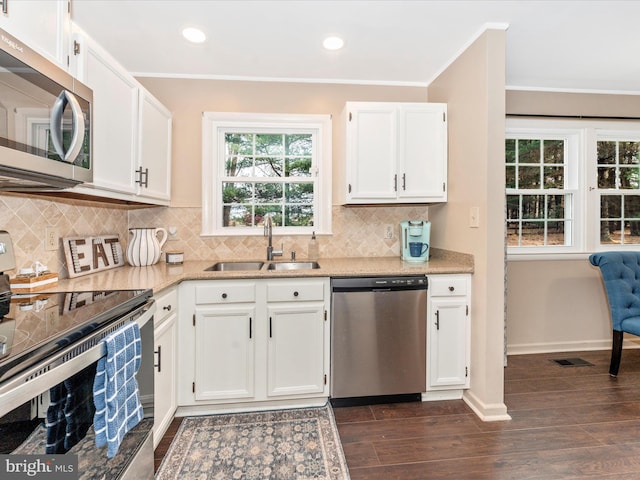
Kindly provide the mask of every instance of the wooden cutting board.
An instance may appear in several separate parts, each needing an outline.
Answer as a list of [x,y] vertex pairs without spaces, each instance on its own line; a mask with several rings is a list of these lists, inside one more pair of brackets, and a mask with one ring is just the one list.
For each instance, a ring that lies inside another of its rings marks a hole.
[[63,245],[70,279],[71,278],[123,266],[125,262],[122,246],[118,234],[107,234],[107,235],[87,237],[67,237],[63,238]]

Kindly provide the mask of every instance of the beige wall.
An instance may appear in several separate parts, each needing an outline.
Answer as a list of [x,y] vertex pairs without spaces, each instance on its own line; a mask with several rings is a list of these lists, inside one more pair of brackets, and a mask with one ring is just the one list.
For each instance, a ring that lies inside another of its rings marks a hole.
[[[574,260],[509,261],[507,281],[507,349],[512,354],[539,352],[574,351],[592,349],[609,349],[611,344],[611,328],[607,301],[598,270],[590,265],[586,255]],[[640,117],[640,96],[632,95],[507,91],[506,114],[568,115],[583,116]],[[632,337],[625,339],[627,345],[633,342]]]
[[[449,203],[430,208],[430,219],[434,225],[438,225],[432,241],[433,245],[446,245],[450,249],[473,254],[475,259],[475,271],[472,284],[473,297],[471,313],[471,388],[464,397],[483,419],[505,419],[506,409],[503,401],[504,309],[504,191],[496,186],[503,184],[504,130],[505,102],[504,96],[505,66],[505,32],[501,30],[488,30],[446,70],[429,88],[429,100],[447,102],[449,115]],[[480,228],[470,228],[468,223],[470,207],[480,207]]]

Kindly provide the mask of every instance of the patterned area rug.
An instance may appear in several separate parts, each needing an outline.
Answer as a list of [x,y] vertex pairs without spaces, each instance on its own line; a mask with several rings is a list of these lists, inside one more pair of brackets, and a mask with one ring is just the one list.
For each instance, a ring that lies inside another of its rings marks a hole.
[[269,480],[350,480],[331,407],[327,405],[323,407],[288,410],[190,417],[184,419],[174,439],[155,476],[155,480]]

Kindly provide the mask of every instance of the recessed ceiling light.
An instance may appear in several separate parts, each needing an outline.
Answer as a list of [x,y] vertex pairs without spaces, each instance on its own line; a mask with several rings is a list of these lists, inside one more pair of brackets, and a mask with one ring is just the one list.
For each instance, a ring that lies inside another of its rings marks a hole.
[[336,50],[340,49],[344,46],[344,42],[342,38],[335,36],[331,36],[327,38],[323,41],[323,45],[325,49],[332,50]]
[[201,43],[206,40],[206,36],[204,32],[196,28],[189,27],[184,29],[183,29],[182,33],[184,37],[189,41],[195,43]]

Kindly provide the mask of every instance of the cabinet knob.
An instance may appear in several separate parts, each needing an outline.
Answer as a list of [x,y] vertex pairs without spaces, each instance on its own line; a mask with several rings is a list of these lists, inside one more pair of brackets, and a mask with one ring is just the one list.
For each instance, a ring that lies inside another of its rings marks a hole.
[[455,287],[453,286],[449,286],[448,288],[450,292],[453,292],[455,289]]
[[299,292],[298,291],[294,291],[294,294],[293,292],[294,297],[298,297],[299,296]]
[[226,293],[222,293],[222,295],[221,295],[223,299],[226,299],[227,298],[227,294]]
[[172,307],[170,304],[165,306],[164,305],[163,310],[170,311],[171,311]]

